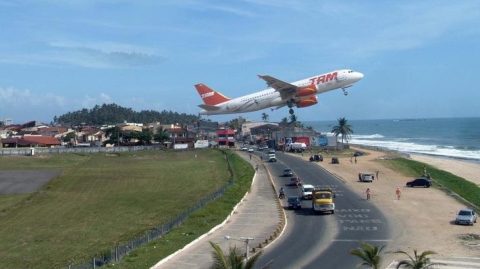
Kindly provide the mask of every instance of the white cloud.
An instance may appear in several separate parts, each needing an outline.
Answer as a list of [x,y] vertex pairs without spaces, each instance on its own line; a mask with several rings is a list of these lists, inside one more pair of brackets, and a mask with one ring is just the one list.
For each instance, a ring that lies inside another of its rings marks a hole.
[[139,67],[159,64],[165,60],[165,58],[156,54],[154,49],[128,44],[109,42],[95,42],[87,43],[64,41],[49,42],[46,47],[40,48],[35,52],[18,54],[12,53],[1,55],[0,62],[20,64],[39,65],[56,65],[60,64],[90,68],[124,68]]
[[52,105],[61,107],[65,105],[65,98],[62,96],[60,96],[50,93],[40,95],[33,93],[27,89],[18,89],[11,87],[0,87],[0,106],[5,107],[19,107],[25,109],[32,106],[37,107],[47,106],[52,106]]

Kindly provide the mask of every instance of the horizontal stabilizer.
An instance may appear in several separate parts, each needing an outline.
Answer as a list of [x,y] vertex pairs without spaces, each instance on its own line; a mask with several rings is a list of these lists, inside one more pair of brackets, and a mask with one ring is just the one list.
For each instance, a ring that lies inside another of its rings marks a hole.
[[202,104],[200,105],[199,106],[199,107],[207,111],[213,111],[218,110],[221,108],[216,106],[210,105]]

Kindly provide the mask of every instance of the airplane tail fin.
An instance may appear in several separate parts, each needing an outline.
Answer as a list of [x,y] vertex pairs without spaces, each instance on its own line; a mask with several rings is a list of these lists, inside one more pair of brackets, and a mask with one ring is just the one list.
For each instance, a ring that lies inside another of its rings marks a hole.
[[203,100],[206,105],[210,106],[214,106],[227,101],[231,99],[227,97],[220,93],[215,91],[204,84],[196,84],[195,87],[197,90],[200,96]]

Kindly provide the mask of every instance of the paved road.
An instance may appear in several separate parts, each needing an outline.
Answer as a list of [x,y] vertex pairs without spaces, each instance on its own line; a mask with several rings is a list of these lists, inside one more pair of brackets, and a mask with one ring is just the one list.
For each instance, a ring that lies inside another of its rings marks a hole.
[[[334,215],[315,215],[311,213],[311,201],[303,201],[302,209],[297,211],[289,210],[287,214],[287,228],[283,236],[266,249],[257,264],[257,268],[261,268],[268,264],[272,268],[355,268],[359,262],[358,258],[349,254],[350,250],[359,246],[358,242],[362,241],[385,246],[389,240],[389,226],[387,220],[373,204],[351,191],[344,183],[327,172],[317,165],[283,153],[277,153],[278,162],[267,164],[278,187],[290,181],[290,178],[284,178],[280,176],[284,168],[288,166],[306,183],[332,187],[336,194],[336,211]],[[299,194],[301,190],[291,187],[284,187],[287,196]]]

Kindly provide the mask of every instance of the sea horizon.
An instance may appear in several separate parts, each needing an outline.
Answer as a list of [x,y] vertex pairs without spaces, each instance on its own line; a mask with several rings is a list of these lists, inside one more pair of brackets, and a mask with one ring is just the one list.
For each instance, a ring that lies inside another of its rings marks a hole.
[[[480,117],[452,117],[450,118],[387,119],[367,120],[348,120],[348,124],[352,127],[353,132],[348,143],[397,151],[405,153],[410,153],[462,159],[480,161]],[[311,126],[317,131],[328,134],[337,123],[336,119],[329,121],[312,121],[304,122],[306,126]]]

